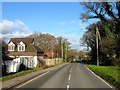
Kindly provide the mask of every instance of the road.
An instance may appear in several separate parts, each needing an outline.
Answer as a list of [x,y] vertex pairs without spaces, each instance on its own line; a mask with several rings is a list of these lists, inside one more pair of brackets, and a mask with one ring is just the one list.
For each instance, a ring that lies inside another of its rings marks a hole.
[[19,86],[16,88],[66,88],[66,90],[69,90],[71,88],[105,88],[110,90],[111,87],[102,80],[96,76],[90,71],[88,70],[84,64],[80,63],[70,63],[60,68],[55,69],[50,71],[45,74],[35,78],[36,79],[30,80],[30,81]]

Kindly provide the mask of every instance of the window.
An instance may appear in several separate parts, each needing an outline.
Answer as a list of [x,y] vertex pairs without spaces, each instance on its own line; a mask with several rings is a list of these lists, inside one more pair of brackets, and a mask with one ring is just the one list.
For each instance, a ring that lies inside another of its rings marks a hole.
[[18,51],[25,51],[25,44],[22,42],[21,41],[18,45]]
[[14,46],[10,45],[8,47],[8,51],[14,51]]
[[24,46],[20,45],[18,47],[18,51],[24,51]]
[[12,42],[11,41],[8,45],[8,51],[14,51],[15,47],[15,44]]

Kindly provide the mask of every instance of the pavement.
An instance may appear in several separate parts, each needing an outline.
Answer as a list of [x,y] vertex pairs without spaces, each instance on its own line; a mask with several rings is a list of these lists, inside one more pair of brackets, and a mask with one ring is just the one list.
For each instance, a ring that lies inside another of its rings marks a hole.
[[8,90],[14,87],[26,82],[36,77],[45,73],[49,71],[51,71],[55,69],[60,68],[69,63],[62,63],[64,64],[60,64],[54,67],[52,67],[38,71],[34,72],[21,76],[17,77],[7,81],[2,82],[2,90]]

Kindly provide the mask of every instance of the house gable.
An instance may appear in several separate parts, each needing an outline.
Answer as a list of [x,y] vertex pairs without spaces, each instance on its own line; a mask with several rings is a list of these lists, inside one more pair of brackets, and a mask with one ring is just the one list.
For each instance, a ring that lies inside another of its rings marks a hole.
[[11,41],[8,45],[8,51],[14,51],[15,49],[15,44]]
[[25,46],[24,42],[20,41],[22,42],[18,43],[18,45],[17,48],[18,46],[18,51],[25,51]]

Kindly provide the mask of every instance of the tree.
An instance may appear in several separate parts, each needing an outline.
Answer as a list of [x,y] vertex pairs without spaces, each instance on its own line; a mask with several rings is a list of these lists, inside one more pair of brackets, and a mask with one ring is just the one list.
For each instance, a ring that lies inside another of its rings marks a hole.
[[6,75],[6,63],[5,62],[10,59],[13,59],[11,58],[6,54],[8,54],[7,43],[3,40],[1,40],[0,43],[0,49],[3,49],[1,50],[2,52],[2,57],[0,62],[2,63],[2,75]]
[[51,58],[56,57],[61,57],[61,58],[66,60],[67,58],[67,47],[71,44],[67,41],[68,40],[62,37],[54,37],[53,35],[49,34],[48,34],[35,33],[29,36],[30,37],[34,38],[35,42],[34,40],[34,44],[44,50],[44,52],[45,52],[49,51],[54,52],[54,56]]
[[79,57],[79,61],[80,60],[85,63],[89,63],[90,59],[90,52],[88,51],[79,51],[78,53]]
[[[99,19],[104,23],[104,27],[107,34],[109,38],[115,38],[111,31],[109,29],[109,22],[108,18],[110,18],[116,22],[116,27],[117,25],[116,30],[117,32],[119,28],[120,30],[120,25],[119,27],[120,23],[120,18],[119,14],[120,12],[120,8],[117,7],[120,7],[120,2],[114,3],[116,2],[110,2],[112,3],[106,2],[87,2],[89,3],[84,2],[86,3],[81,3],[81,5],[82,5],[87,9],[87,13],[82,13],[81,18],[83,21],[90,19],[97,18],[95,19]],[[116,13],[117,10],[118,13]]]
[[51,51],[52,50],[53,51],[55,43],[56,43],[55,37],[53,35],[49,34],[40,34],[42,33],[36,34],[36,33],[28,37],[33,37],[35,39],[34,44],[39,47],[43,49],[45,51],[49,51],[47,50]]
[[73,60],[77,58],[78,54],[77,50],[75,49],[70,49],[68,52],[67,57],[68,55],[67,60],[72,62]]
[[69,48],[70,42],[67,41],[67,39],[63,39],[63,54],[64,56],[63,57],[66,63],[67,60],[67,57]]
[[[112,41],[115,39],[110,39],[105,36],[107,36],[105,31],[104,28],[104,24],[103,23],[99,21],[100,22],[95,23],[97,24],[92,24],[87,27],[88,31],[84,34],[82,39],[84,44],[85,44],[89,45],[87,46],[91,48],[92,61],[95,62],[97,57],[96,51],[97,53],[97,49],[96,44],[97,46],[96,41],[96,29],[94,28],[98,27],[100,36],[99,37],[99,41],[98,46],[99,46],[98,50],[99,56],[101,60],[101,64],[102,62],[106,63],[102,60],[106,60],[107,55],[111,55],[111,58],[115,53],[115,41]],[[112,28],[113,27],[109,28],[113,30],[114,27]],[[114,26],[113,24],[112,26]]]
[[[102,26],[102,30],[100,29],[101,27],[99,28],[100,34],[102,37],[102,41],[100,45],[98,46],[102,46],[99,48],[107,47],[107,49],[114,51],[115,48],[117,56],[119,56],[120,52],[120,48],[118,46],[120,45],[119,40],[120,42],[119,38],[120,40],[119,36],[120,38],[120,2],[86,2],[88,3],[84,2],[86,3],[81,3],[81,4],[85,9],[86,7],[86,11],[88,12],[82,13],[81,18],[84,21],[95,18],[95,19],[99,19],[102,24],[103,24]],[[91,36],[89,35],[89,40],[87,39],[86,41],[87,45],[91,47],[93,51],[92,52],[96,51],[94,50],[95,44],[95,38],[93,33],[93,36]],[[112,43],[113,47],[111,48],[109,48],[110,46],[106,44],[110,44],[111,45]],[[103,41],[108,40],[109,43],[105,44],[105,42]],[[95,31],[88,31],[89,33],[90,34]],[[104,53],[104,54],[106,53],[101,50],[100,52]],[[88,34],[87,36],[85,35],[83,36],[88,38]],[[93,25],[94,29],[95,28],[97,27]],[[90,38],[92,37],[92,39]],[[113,53],[112,51],[111,53]],[[102,34],[103,33],[105,34]]]
[[63,59],[63,37],[57,37],[57,40],[59,48],[56,49],[58,50],[59,49],[60,52],[59,53],[61,58]]

